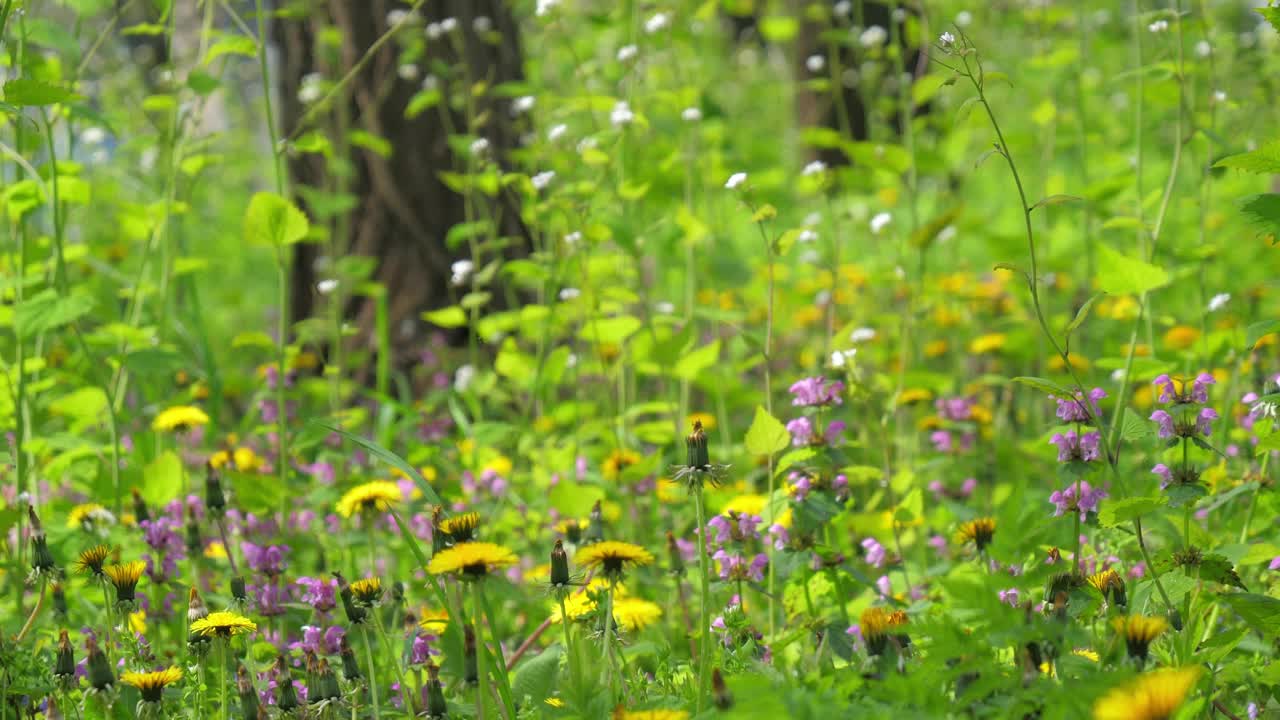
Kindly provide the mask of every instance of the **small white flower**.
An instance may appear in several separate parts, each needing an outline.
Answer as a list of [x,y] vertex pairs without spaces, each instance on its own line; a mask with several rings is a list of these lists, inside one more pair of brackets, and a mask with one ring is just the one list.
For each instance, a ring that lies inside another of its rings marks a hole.
[[1168,30],[1169,24],[1167,20],[1162,19],[1151,22],[1148,26],[1149,31],[1153,33],[1160,33]]
[[950,242],[957,234],[957,229],[952,225],[946,225],[938,234],[936,240],[939,244],[944,244]]
[[1125,376],[1125,372],[1123,368],[1118,368],[1112,372],[1110,376],[1113,381],[1117,383],[1123,383]]
[[516,98],[511,106],[514,113],[519,114],[526,113],[533,109],[536,103],[536,97],[529,95],[525,95]]
[[1222,90],[1215,90],[1213,94],[1213,98],[1215,102],[1221,103],[1227,101],[1227,94]]
[[389,27],[394,27],[402,22],[415,20],[417,16],[412,16],[409,10],[397,8],[389,11],[386,15],[386,22]]
[[877,334],[873,328],[867,327],[860,327],[851,332],[850,339],[854,344],[859,344],[873,340]]
[[573,231],[564,236],[563,241],[564,239],[565,244],[571,247],[576,245],[581,241],[582,235],[580,231]]
[[448,17],[440,21],[440,28],[443,33],[453,33],[458,27],[458,22],[456,18],[452,17]]
[[560,4],[560,0],[537,0],[535,14],[538,17],[543,17],[549,13]]
[[852,4],[851,0],[840,0],[833,5],[833,12],[836,17],[847,18],[851,14],[852,8]]
[[536,190],[544,190],[552,181],[556,174],[554,171],[546,171],[535,174],[531,178],[531,182]]
[[805,62],[807,69],[812,73],[819,73],[825,68],[826,62],[825,57],[819,54],[815,54],[808,57]]
[[820,212],[815,211],[807,214],[802,224],[809,227],[817,227],[822,221],[822,216]]
[[725,183],[725,189],[735,189],[742,185],[747,179],[747,174],[744,172],[738,172],[732,174]]
[[29,491],[23,491],[17,495],[16,502],[19,507],[28,506],[31,504],[32,496]]
[[675,308],[674,304],[668,301],[660,301],[655,304],[655,309],[659,314],[668,315],[672,314],[674,312]]
[[398,66],[397,71],[397,75],[403,80],[410,81],[416,79],[419,73],[419,69],[416,65],[409,63]]
[[962,28],[968,27],[972,23],[973,17],[971,13],[965,9],[956,14],[954,21],[956,26]]
[[566,366],[569,368],[574,368],[578,363],[578,357],[575,353],[570,353],[566,359]]
[[832,298],[832,293],[828,290],[823,289],[814,295],[814,304],[817,306],[825,306],[829,304]]
[[492,30],[493,24],[491,19],[487,16],[480,15],[473,20],[473,29],[476,34],[484,34]]
[[616,54],[616,59],[620,62],[626,63],[632,60],[637,56],[638,52],[637,46],[633,44],[629,44],[619,48]]
[[439,78],[433,74],[428,74],[422,79],[421,86],[422,90],[431,91],[439,89]]
[[451,266],[451,270],[452,274],[451,281],[453,285],[460,286],[466,283],[474,269],[474,263],[470,260],[456,260]]
[[317,283],[317,291],[323,295],[328,295],[338,288],[338,281],[335,279],[326,279]]
[[1195,46],[1195,53],[1198,57],[1205,58],[1209,57],[1212,53],[1212,46],[1207,40],[1200,40]]
[[320,99],[323,93],[322,83],[324,78],[318,73],[308,73],[301,78],[299,89],[297,93],[298,100],[304,104],[310,104]]
[[476,370],[471,364],[464,364],[456,370],[454,381],[454,388],[455,392],[465,392],[471,384],[476,374]]
[[561,123],[553,126],[548,130],[547,137],[548,141],[555,142],[561,138],[566,134],[568,129],[566,124]]
[[670,23],[670,17],[667,13],[659,12],[650,17],[644,24],[644,29],[647,34],[654,34],[668,27]]
[[562,301],[570,301],[578,298],[581,294],[579,289],[571,287],[567,287],[560,290],[559,295],[559,299]]
[[830,358],[830,363],[833,368],[842,368],[849,364],[852,364],[857,352],[856,348],[852,349],[833,351]]
[[888,37],[888,33],[884,28],[877,25],[873,25],[862,32],[859,38],[860,44],[865,48],[874,48],[884,44]]
[[818,250],[810,248],[801,253],[798,260],[803,264],[808,265],[816,265],[823,261],[822,255]]
[[892,216],[887,212],[881,212],[872,217],[870,221],[870,228],[873,234],[879,235],[885,227],[891,222]]
[[702,113],[700,109],[696,107],[688,107],[682,111],[681,116],[684,121],[692,123],[700,121],[702,118]]
[[490,148],[490,143],[488,139],[484,138],[478,138],[470,143],[470,153],[474,156],[480,156],[486,153]]
[[443,35],[443,30],[438,22],[427,23],[425,29],[425,33],[429,39],[435,40],[439,38]]
[[1214,295],[1210,300],[1208,304],[1208,312],[1216,312],[1227,304],[1231,299],[1231,295],[1228,293],[1220,293]]
[[82,144],[89,146],[101,144],[106,138],[106,133],[104,129],[95,126],[87,128],[81,133],[80,138]]
[[818,240],[818,233],[811,229],[805,228],[807,229],[802,230],[797,237],[797,242],[802,243],[809,243]]
[[820,160],[814,160],[806,165],[803,169],[802,175],[807,176],[817,175],[826,171],[827,167],[826,163]]
[[634,113],[626,101],[620,101],[615,104],[610,114],[610,120],[612,125],[616,127],[622,127],[633,122],[635,117]]
[[952,46],[955,44],[956,40],[955,36],[949,31],[945,31],[940,35],[939,42],[944,49]]
[[105,508],[97,508],[90,511],[87,517],[94,525],[104,525],[115,524],[116,520],[115,515]]

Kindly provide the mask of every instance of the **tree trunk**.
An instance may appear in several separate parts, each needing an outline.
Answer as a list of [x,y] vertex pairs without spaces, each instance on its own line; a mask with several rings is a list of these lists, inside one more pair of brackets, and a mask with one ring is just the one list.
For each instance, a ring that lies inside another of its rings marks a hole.
[[[298,204],[314,219],[326,220],[332,236],[328,244],[297,245],[293,262],[292,316],[295,321],[312,317],[320,305],[316,282],[329,277],[333,261],[348,256],[365,256],[377,263],[372,278],[385,288],[395,365],[406,365],[420,349],[424,326],[418,315],[424,310],[453,304],[460,291],[450,286],[452,262],[471,257],[465,248],[449,249],[444,241],[450,228],[467,220],[465,199],[444,184],[440,172],[465,172],[467,161],[450,150],[448,135],[468,133],[467,118],[458,99],[469,95],[468,85],[482,79],[490,90],[477,97],[470,133],[488,140],[495,160],[502,165],[517,142],[509,99],[493,97],[492,87],[523,77],[517,24],[504,0],[433,0],[425,4],[420,17],[401,25],[396,35],[365,57],[396,20],[389,12],[408,10],[405,3],[386,0],[314,0],[297,13],[282,12],[272,31],[280,54],[278,85],[282,137],[295,138],[312,130],[331,140],[336,156],[327,160],[324,154],[290,152],[288,169]],[[356,329],[351,349],[376,351],[376,302],[344,287],[344,316]],[[500,218],[495,235],[524,237],[516,204],[505,196],[474,210],[484,199],[471,198],[472,220],[481,212]],[[357,73],[324,107],[313,112],[315,98],[300,99],[308,74],[319,73],[331,87],[362,63]],[[436,70],[445,103],[407,119],[405,110],[432,68]],[[454,31],[426,41],[425,55],[414,63],[418,72],[400,72],[402,50],[428,36],[423,28],[448,18],[457,19]],[[349,210],[333,212],[315,191],[345,193]],[[369,142],[349,142],[355,132],[389,141],[391,152],[384,155]]]

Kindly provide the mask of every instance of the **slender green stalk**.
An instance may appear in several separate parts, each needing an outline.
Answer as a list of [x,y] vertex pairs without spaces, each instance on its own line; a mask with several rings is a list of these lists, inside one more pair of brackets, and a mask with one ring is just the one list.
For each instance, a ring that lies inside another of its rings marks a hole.
[[611,699],[616,697],[614,689],[614,680],[617,673],[616,662],[612,648],[614,632],[613,604],[615,591],[615,583],[611,580],[607,585],[605,611],[603,617],[603,641],[605,660],[605,685]]
[[227,660],[226,655],[229,639],[223,638],[217,639],[220,672],[219,695],[219,705],[223,720],[230,720],[230,706],[227,697],[227,688],[230,686],[227,678]]
[[377,678],[377,670],[374,658],[373,643],[370,637],[367,622],[360,625],[364,637],[366,652],[366,658],[368,670],[368,677],[369,689],[373,711],[373,717],[376,719],[380,718],[380,702]]
[[481,594],[479,587],[481,581],[474,584],[473,589],[473,599],[474,603],[473,620],[476,647],[477,679],[477,697],[476,704],[477,720],[483,720],[485,716],[486,702],[489,692],[489,687],[486,662],[487,653],[484,642],[484,631],[483,612]]
[[406,681],[401,660],[401,652],[399,648],[393,646],[386,631],[381,617],[380,608],[370,607],[369,614],[373,617],[376,630],[383,648],[383,652],[392,658],[397,680],[400,686],[403,704],[406,708],[411,707],[411,698],[409,694],[409,687]]
[[563,631],[565,648],[567,655],[567,664],[574,688],[576,689],[579,681],[579,677],[576,664],[576,654],[572,639],[571,620],[567,612],[565,599],[567,592],[560,589],[557,593]]
[[696,700],[696,714],[701,715],[708,692],[710,660],[710,572],[705,543],[706,526],[703,489],[700,483],[694,491],[695,510],[699,530],[697,538],[701,596],[700,601],[699,621],[698,686]]

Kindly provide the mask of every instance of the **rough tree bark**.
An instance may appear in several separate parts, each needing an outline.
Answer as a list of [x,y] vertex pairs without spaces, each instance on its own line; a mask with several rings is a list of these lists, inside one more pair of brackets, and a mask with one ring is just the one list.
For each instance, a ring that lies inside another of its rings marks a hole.
[[[297,131],[302,120],[331,138],[340,138],[345,130],[361,130],[392,143],[389,157],[362,147],[349,147],[346,189],[357,200],[344,221],[332,225],[346,236],[333,238],[337,256],[356,255],[377,259],[374,278],[386,288],[396,365],[406,364],[420,346],[423,323],[417,318],[422,310],[450,304],[451,263],[464,257],[463,251],[446,248],[445,237],[451,227],[464,221],[464,200],[441,181],[439,172],[462,169],[465,164],[450,151],[445,117],[437,108],[406,119],[405,108],[433,67],[467,67],[470,78],[485,80],[490,87],[523,77],[517,24],[504,0],[430,0],[420,9],[421,21],[401,28],[400,33],[421,35],[426,24],[453,17],[458,22],[453,39],[427,40],[426,57],[418,61],[419,75],[408,79],[399,75],[401,45],[397,37],[380,46],[330,106],[306,119],[309,107],[298,97],[306,76],[317,72],[332,83],[346,75],[390,28],[389,12],[408,9],[408,3],[385,0],[311,0],[280,12],[271,31],[280,54],[278,83],[281,127],[286,138]],[[331,250],[323,245],[302,245],[295,248],[291,310],[295,321],[312,316],[318,304],[316,260]],[[472,131],[488,140],[500,164],[518,141],[508,100],[486,93],[478,102],[484,125]],[[334,188],[337,164],[318,154],[291,154],[287,165],[297,203],[308,211],[307,188]],[[376,346],[373,300],[356,295],[345,306],[345,316],[358,329],[351,346],[372,351]],[[504,199],[499,235],[522,236],[517,209]],[[445,98],[463,93],[461,77],[440,79]],[[467,123],[456,107],[448,112],[448,123],[454,132],[465,132]],[[329,29],[336,30],[341,41],[336,47],[323,42]],[[489,30],[478,36],[476,18],[488,18]]]

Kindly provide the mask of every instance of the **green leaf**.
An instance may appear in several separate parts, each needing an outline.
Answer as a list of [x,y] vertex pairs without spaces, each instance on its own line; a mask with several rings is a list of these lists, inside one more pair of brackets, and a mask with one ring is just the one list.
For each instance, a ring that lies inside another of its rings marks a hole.
[[709,344],[693,350],[680,359],[672,372],[676,377],[690,381],[696,380],[699,374],[716,363],[720,357],[721,341],[717,339]]
[[1069,398],[1074,397],[1074,393],[1067,388],[1052,381],[1043,378],[1027,376],[1014,377],[1010,381],[1031,387],[1047,394],[1062,398]]
[[1262,174],[1280,174],[1280,139],[1269,143],[1253,151],[1229,156],[1222,159],[1215,163],[1214,168],[1225,168],[1242,170],[1248,172]]
[[460,306],[451,306],[437,310],[422,312],[422,318],[426,321],[443,328],[451,328],[460,327],[466,324],[467,320],[467,314]]
[[438,494],[416,468],[399,456],[375,442],[353,434],[324,421],[312,420],[312,424],[318,425],[362,447],[379,459],[397,469],[413,480],[419,487],[427,501],[431,504],[439,506],[445,506]]
[[1239,209],[1248,221],[1257,226],[1264,232],[1273,233],[1280,233],[1280,194],[1274,193],[1265,193],[1254,195],[1245,196],[1238,201]]
[[762,38],[773,43],[785,43],[795,38],[799,30],[799,23],[797,19],[789,16],[777,15],[773,16],[767,16],[759,21],[759,30]]
[[225,36],[209,46],[205,59],[206,66],[224,55],[235,55],[252,58],[257,56],[257,46],[253,39],[247,36],[237,35]]
[[1098,254],[1098,262],[1097,283],[1101,290],[1114,295],[1139,294],[1149,292],[1168,284],[1170,279],[1166,271],[1159,267],[1124,255],[1100,242],[1097,246]]
[[261,475],[251,474],[227,469],[223,474],[223,479],[234,493],[233,501],[237,508],[242,510],[263,513],[275,513],[287,502],[290,490],[274,479],[264,479]]
[[1203,556],[1199,568],[1199,575],[1201,579],[1208,580],[1239,588],[1243,590],[1247,589],[1228,558],[1220,554],[1213,553]]
[[81,99],[77,95],[67,88],[57,86],[32,78],[18,78],[4,83],[4,101],[15,106],[46,106]]
[[745,442],[746,450],[755,455],[768,455],[786,448],[790,443],[790,435],[783,424],[775,418],[761,406],[757,406],[754,419],[746,435]]
[[570,481],[562,480],[548,493],[548,504],[560,512],[563,517],[581,519],[586,518],[595,502],[603,499],[605,495],[603,488],[595,485],[588,485]]
[[73,391],[56,399],[51,403],[49,408],[52,413],[80,420],[92,421],[100,417],[107,408],[107,396],[102,389],[95,387],[85,387]]
[[181,495],[183,488],[183,478],[184,470],[180,459],[177,454],[171,451],[166,451],[158,456],[143,469],[143,486],[141,492],[143,499],[152,507],[163,506]]
[[595,319],[585,323],[579,333],[579,338],[590,343],[601,344],[620,344],[642,327],[641,321],[633,316],[624,315],[611,318]]
[[1125,408],[1121,423],[1121,438],[1126,441],[1143,441],[1148,440],[1155,434],[1151,424],[1130,408]]
[[1280,600],[1268,596],[1251,593],[1233,593],[1221,595],[1221,600],[1237,613],[1247,622],[1269,639],[1275,638],[1280,632]]
[[1280,319],[1272,319],[1253,323],[1248,326],[1246,332],[1246,350],[1252,350],[1262,338],[1273,333],[1280,332]]
[[1197,648],[1196,657],[1198,663],[1212,665],[1219,663],[1228,656],[1249,632],[1249,627],[1241,626],[1225,632],[1215,632]]
[[20,339],[27,339],[72,323],[91,311],[94,306],[94,298],[86,294],[76,293],[60,298],[55,291],[50,289],[24,300],[15,310],[14,327]]
[[1254,10],[1270,23],[1276,32],[1280,33],[1280,7],[1264,7],[1254,8]]
[[1114,527],[1130,521],[1161,508],[1168,503],[1168,498],[1162,495],[1151,497],[1135,497],[1118,500],[1105,500],[1098,511],[1098,519],[1100,524],[1106,527]]
[[1065,333],[1068,337],[1085,322],[1094,303],[1108,293],[1103,292],[1098,292],[1091,296],[1081,307],[1072,321],[1067,327]]
[[306,216],[286,198],[272,192],[259,192],[252,197],[244,217],[244,237],[249,244],[280,246],[293,244],[305,239],[310,229],[309,222]]
[[553,645],[529,660],[523,663],[516,669],[512,682],[512,694],[514,699],[525,707],[540,707],[545,699],[549,697],[555,682],[559,667],[560,658],[562,653],[560,645]]
[[1054,194],[1046,197],[1037,202],[1029,208],[1029,211],[1033,211],[1038,208],[1048,206],[1056,205],[1073,202],[1083,201],[1083,198],[1076,196],[1061,194]]

